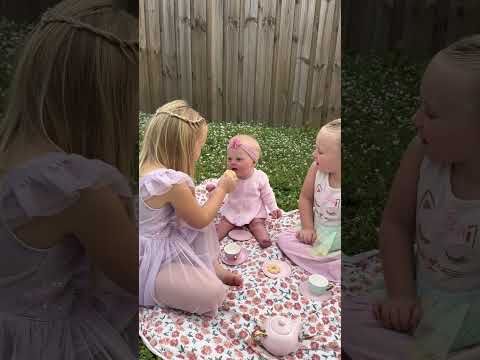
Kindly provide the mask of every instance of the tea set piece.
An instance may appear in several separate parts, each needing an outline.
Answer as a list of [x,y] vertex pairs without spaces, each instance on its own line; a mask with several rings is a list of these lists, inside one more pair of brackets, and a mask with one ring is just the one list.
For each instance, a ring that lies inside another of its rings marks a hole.
[[302,324],[300,319],[293,320],[283,316],[273,316],[266,319],[262,327],[264,330],[256,330],[253,334],[254,340],[262,344],[262,345],[267,351],[276,356],[283,356],[296,351],[299,346],[299,339],[302,328]]
[[289,264],[284,261],[276,260],[267,260],[263,265],[262,269],[266,276],[275,279],[279,278],[283,278],[289,275],[291,271],[291,268]]
[[236,241],[244,241],[252,239],[252,234],[248,231],[240,229],[234,229],[229,232],[228,236],[232,239]]
[[299,289],[302,295],[309,299],[323,301],[330,299],[333,295],[331,291],[333,285],[329,282],[327,278],[319,274],[311,274],[308,279],[300,284]]
[[248,259],[248,253],[246,249],[235,243],[229,243],[224,246],[223,251],[221,258],[224,263],[231,266],[240,265]]

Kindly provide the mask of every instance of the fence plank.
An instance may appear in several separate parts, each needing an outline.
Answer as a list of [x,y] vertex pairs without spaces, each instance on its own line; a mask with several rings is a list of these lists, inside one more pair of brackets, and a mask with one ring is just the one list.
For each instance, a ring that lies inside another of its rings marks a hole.
[[318,126],[324,122],[323,116],[325,107],[329,105],[325,102],[327,95],[325,92],[327,78],[328,64],[328,53],[324,50],[327,49],[330,43],[332,29],[335,3],[329,0],[321,0],[320,19],[320,23],[318,32],[316,52],[314,69],[313,82],[315,85],[312,92],[312,107],[310,111],[310,116],[308,123],[314,126]]
[[312,97],[316,93],[318,84],[313,80],[318,80],[314,75],[317,70],[316,65],[319,60],[318,57],[317,45],[319,40],[317,39],[321,36],[322,28],[324,28],[319,26],[321,22],[323,26],[323,19],[320,18],[321,14],[321,11],[324,7],[321,1],[317,1],[315,7],[313,24],[312,33],[313,31],[310,48],[311,59],[312,63],[309,70],[305,100],[305,110],[303,115],[303,119],[302,126],[311,126],[311,115],[313,110],[312,106],[313,102]]
[[223,85],[223,63],[224,59],[223,52],[223,0],[209,0],[207,3],[207,20],[208,24],[207,39],[207,51],[208,61],[207,65],[208,77],[208,92],[207,96],[209,105],[208,108],[208,115],[211,120],[220,122],[223,118],[223,96],[224,90]]
[[270,107],[272,76],[274,41],[275,32],[276,0],[259,0],[258,19],[259,19],[258,26],[257,59],[255,82],[255,106],[254,117],[257,122],[267,122],[270,118]]
[[340,12],[341,1],[334,4],[334,10],[333,21],[331,31],[331,35],[329,39],[328,56],[328,62],[327,77],[325,87],[325,92],[326,96],[324,100],[326,105],[322,110],[322,119],[324,123],[330,120],[328,116],[331,105],[330,99],[333,99],[335,94],[332,93],[333,89],[332,79],[335,68],[335,53],[337,37],[339,30]]
[[244,35],[242,46],[243,50],[243,75],[239,81],[242,85],[241,108],[241,117],[242,121],[255,122],[254,115],[255,83],[256,65],[257,37],[258,15],[258,0],[245,0],[244,20],[242,25],[243,27],[242,32]]
[[290,62],[289,79],[290,79],[287,97],[288,105],[287,104],[286,122],[294,121],[295,108],[297,105],[297,100],[295,96],[298,85],[297,71],[298,65],[297,61],[301,57],[300,53],[299,42],[304,30],[304,26],[303,17],[306,10],[306,0],[297,0],[295,3],[294,18],[292,36],[291,58]]
[[292,38],[295,2],[293,1],[284,0],[281,4],[281,8],[278,45],[277,51],[275,55],[276,69],[275,77],[276,76],[273,94],[273,116],[272,120],[274,125],[284,125],[287,110],[288,100],[287,100],[289,84],[290,54],[292,43]]
[[228,121],[235,122],[239,121],[238,113],[238,99],[237,95],[238,87],[238,81],[239,39],[240,7],[240,1],[225,1],[224,28],[224,60],[225,67],[224,71],[225,95],[225,120]]
[[302,30],[301,41],[299,48],[299,56],[297,60],[297,71],[296,76],[298,87],[297,85],[295,95],[297,107],[293,107],[293,110],[291,122],[296,126],[300,126],[303,121],[303,116],[305,109],[305,104],[309,71],[314,61],[314,55],[311,51],[311,45],[313,30],[313,25],[314,17],[309,15],[315,13],[315,2],[307,1],[301,22],[305,25]]
[[[332,46],[336,50],[332,50],[334,54],[332,73],[332,77],[329,82],[331,85],[330,97],[328,103],[328,108],[327,115],[325,120],[330,121],[341,116],[341,38],[342,34],[338,25],[337,28],[337,35],[336,39],[332,39],[336,42]],[[341,11],[339,15],[339,21],[341,25]],[[341,3],[337,5],[341,7]]]
[[192,24],[192,69],[193,91],[193,102],[194,106],[201,114],[206,115],[207,113],[207,89],[208,85],[207,78],[207,34],[206,11],[206,0],[196,0],[192,2],[191,10]]
[[162,71],[166,101],[172,100],[178,97],[177,57],[176,46],[175,6],[175,2],[168,0],[162,0],[161,3],[162,8],[161,19],[162,28],[161,26],[162,54],[163,69]]
[[192,67],[191,44],[191,32],[190,28],[191,24],[190,10],[190,0],[177,0],[177,18],[176,22],[177,26],[177,62],[179,89],[179,97],[187,101],[191,104],[193,103],[192,86]]
[[148,60],[148,53],[150,49],[147,45],[147,32],[146,28],[147,24],[146,19],[146,9],[145,0],[140,0],[139,5],[139,71],[140,75],[139,80],[140,93],[139,100],[140,109],[143,109],[151,112],[153,108],[151,98],[151,91],[150,86],[151,82],[149,80],[148,71],[150,68]]
[[161,28],[162,24],[159,20],[161,15],[161,11],[160,4],[155,0],[145,0],[145,6],[147,11],[146,18],[147,33],[146,40],[146,47],[151,50],[147,52],[149,69],[147,74],[151,92],[151,106],[150,111],[153,111],[164,103],[166,98],[164,85],[163,68],[163,42],[161,38]]

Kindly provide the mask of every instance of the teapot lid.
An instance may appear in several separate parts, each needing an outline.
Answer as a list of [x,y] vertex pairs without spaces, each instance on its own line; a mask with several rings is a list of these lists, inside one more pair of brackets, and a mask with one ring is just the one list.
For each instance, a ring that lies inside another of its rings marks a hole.
[[288,318],[281,316],[275,316],[270,319],[270,326],[273,332],[282,335],[286,335],[290,334],[292,330],[292,326],[291,322]]

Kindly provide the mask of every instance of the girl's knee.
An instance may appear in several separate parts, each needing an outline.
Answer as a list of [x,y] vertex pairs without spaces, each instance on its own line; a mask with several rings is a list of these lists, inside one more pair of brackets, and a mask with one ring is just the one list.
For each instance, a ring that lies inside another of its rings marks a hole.
[[216,312],[222,304],[225,299],[226,295],[226,290],[224,285],[220,281],[216,282],[200,290],[201,292],[198,297],[192,297],[197,303],[199,311],[197,312],[200,314],[211,312]]

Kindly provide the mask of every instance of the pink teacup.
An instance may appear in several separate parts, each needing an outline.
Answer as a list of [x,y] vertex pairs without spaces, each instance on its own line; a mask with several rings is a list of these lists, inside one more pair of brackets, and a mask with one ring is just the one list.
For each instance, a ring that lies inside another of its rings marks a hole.
[[229,243],[224,246],[223,250],[225,255],[225,259],[231,261],[236,261],[238,258],[242,249],[243,248],[236,243]]

